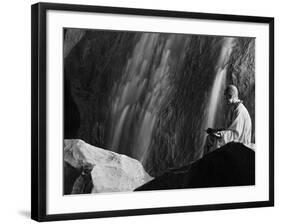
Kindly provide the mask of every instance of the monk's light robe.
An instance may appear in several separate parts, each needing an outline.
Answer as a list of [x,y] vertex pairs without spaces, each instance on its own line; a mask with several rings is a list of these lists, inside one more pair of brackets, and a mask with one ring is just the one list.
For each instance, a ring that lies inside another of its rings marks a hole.
[[242,143],[247,146],[251,146],[251,134],[252,128],[251,119],[249,114],[246,108],[242,103],[243,102],[239,102],[234,105],[232,105],[228,113],[226,120],[226,128],[218,132],[217,132],[220,137],[220,138],[213,137],[209,135],[207,139],[208,148],[207,151],[211,151],[224,145],[230,142],[238,142]]

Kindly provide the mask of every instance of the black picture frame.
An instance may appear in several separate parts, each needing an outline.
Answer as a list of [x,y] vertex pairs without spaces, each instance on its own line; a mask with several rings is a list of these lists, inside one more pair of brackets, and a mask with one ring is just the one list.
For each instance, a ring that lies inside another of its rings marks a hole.
[[[110,7],[95,6],[66,4],[43,3],[32,4],[31,30],[32,42],[31,48],[32,70],[31,82],[32,88],[32,112],[31,116],[32,124],[32,136],[31,175],[32,179],[31,186],[31,218],[37,221],[48,221],[108,217],[156,214],[214,210],[246,208],[274,206],[274,18],[268,17],[263,17],[219,14],[200,13],[177,11],[170,11],[143,9]],[[106,211],[98,212],[69,213],[67,214],[46,214],[46,150],[47,141],[46,134],[47,123],[46,116],[46,45],[47,32],[46,34],[46,14],[48,10],[57,10],[93,13],[103,13],[144,16],[198,19],[222,21],[247,22],[260,23],[269,25],[269,78],[269,176],[269,200],[265,201],[261,201],[237,203],[215,204],[188,206],[164,207],[154,208]]]

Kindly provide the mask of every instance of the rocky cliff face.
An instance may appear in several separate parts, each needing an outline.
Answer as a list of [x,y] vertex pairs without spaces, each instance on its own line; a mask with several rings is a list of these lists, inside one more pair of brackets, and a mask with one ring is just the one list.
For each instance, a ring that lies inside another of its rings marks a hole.
[[131,191],[149,181],[152,179],[144,170],[140,162],[129,157],[95,147],[88,144],[81,140],[64,140],[64,193],[67,194],[90,193]]
[[243,39],[237,39],[230,58],[229,63],[229,67],[227,77],[227,82],[233,84],[237,86],[239,91],[239,96],[243,101],[244,104],[248,110],[252,120],[253,129],[252,134],[252,142],[255,142],[255,83],[255,39],[249,38]]
[[[104,31],[68,29],[65,32],[65,47],[66,51],[64,64],[65,116],[65,138],[78,138],[99,147],[129,156],[140,161],[151,176],[158,176],[164,173],[167,169],[186,165],[201,158],[203,154],[202,147],[206,135],[203,130],[209,125],[218,128],[224,124],[224,108],[221,101],[222,92],[226,84],[236,84],[240,92],[240,96],[251,115],[253,127],[253,143],[255,139],[255,76],[255,39],[246,37],[232,38],[213,36],[127,32]],[[217,105],[213,113],[209,106],[216,104],[211,101],[212,94],[217,91]],[[214,88],[214,83],[220,75],[221,84]]]
[[82,139],[91,144],[105,148],[111,147],[107,140],[108,131],[110,128],[110,104],[111,90],[117,79],[121,77],[123,67],[127,60],[128,54],[131,50],[136,38],[136,34],[132,33],[109,32],[103,31],[97,31],[93,32],[80,30],[73,32],[73,29],[67,29],[65,33],[64,49],[71,49],[64,60],[64,93],[65,99],[64,103],[65,111],[65,129],[64,127],[65,138],[77,138]]

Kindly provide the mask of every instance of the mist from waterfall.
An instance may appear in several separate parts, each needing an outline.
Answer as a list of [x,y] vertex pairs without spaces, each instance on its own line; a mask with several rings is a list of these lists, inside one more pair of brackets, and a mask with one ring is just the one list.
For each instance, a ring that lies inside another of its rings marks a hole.
[[[208,100],[207,107],[208,113],[205,121],[203,124],[203,129],[205,130],[208,128],[222,128],[220,127],[216,127],[216,123],[215,122],[218,115],[221,117],[223,116],[222,111],[218,111],[219,107],[220,106],[218,105],[223,103],[224,90],[226,85],[226,77],[227,69],[229,58],[231,54],[233,45],[233,38],[224,38],[224,41],[220,54],[216,67],[216,73],[214,81],[211,90],[210,96]],[[205,134],[203,141],[202,147],[204,147],[206,140],[206,136]],[[202,148],[202,152],[201,157],[203,154],[203,150]]]
[[140,37],[135,47],[131,56],[128,60],[120,80],[113,86],[112,95],[111,115],[112,121],[111,136],[112,150],[118,150],[118,152],[130,152],[130,155],[143,163],[146,158],[146,154],[150,144],[152,133],[159,109],[164,102],[170,91],[169,76],[169,58],[170,52],[169,48],[172,37],[165,40],[158,34],[143,33]]

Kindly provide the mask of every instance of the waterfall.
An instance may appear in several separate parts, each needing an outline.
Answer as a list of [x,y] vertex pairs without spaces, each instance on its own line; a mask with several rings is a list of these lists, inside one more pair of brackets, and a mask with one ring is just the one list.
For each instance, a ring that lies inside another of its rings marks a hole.
[[129,106],[126,106],[122,111],[122,112],[115,128],[115,129],[112,145],[113,148],[117,148],[118,147],[121,133],[121,129],[122,130],[125,119],[128,112]]
[[226,68],[219,68],[218,70],[215,78],[213,84],[210,97],[209,100],[208,110],[207,121],[205,125],[207,129],[209,127],[214,128],[216,115],[217,114],[218,106],[219,101],[221,104],[221,101],[223,93],[223,87],[225,86],[225,82]]
[[[203,129],[205,130],[208,128],[219,128],[214,126],[216,126],[215,120],[216,122],[217,113],[222,111],[218,111],[219,105],[223,100],[223,93],[226,83],[226,79],[227,67],[230,55],[231,55],[233,44],[233,38],[224,38],[224,41],[216,67],[216,73],[214,81],[211,89],[211,93],[209,98],[208,100],[207,109],[208,111],[206,119],[204,123],[203,124]],[[207,135],[206,137],[206,134],[203,139],[203,142],[201,152],[201,157],[203,156],[204,150],[203,148],[205,144]]]
[[170,47],[173,36],[171,35],[166,38],[161,37],[159,34],[143,33],[136,44],[131,56],[127,61],[126,65],[120,79],[116,82],[112,91],[111,112],[112,125],[111,132],[111,146],[112,150],[122,153],[128,154],[142,162],[145,163],[147,152],[149,148],[153,130],[159,111],[167,96],[171,87],[169,85],[169,65]]

